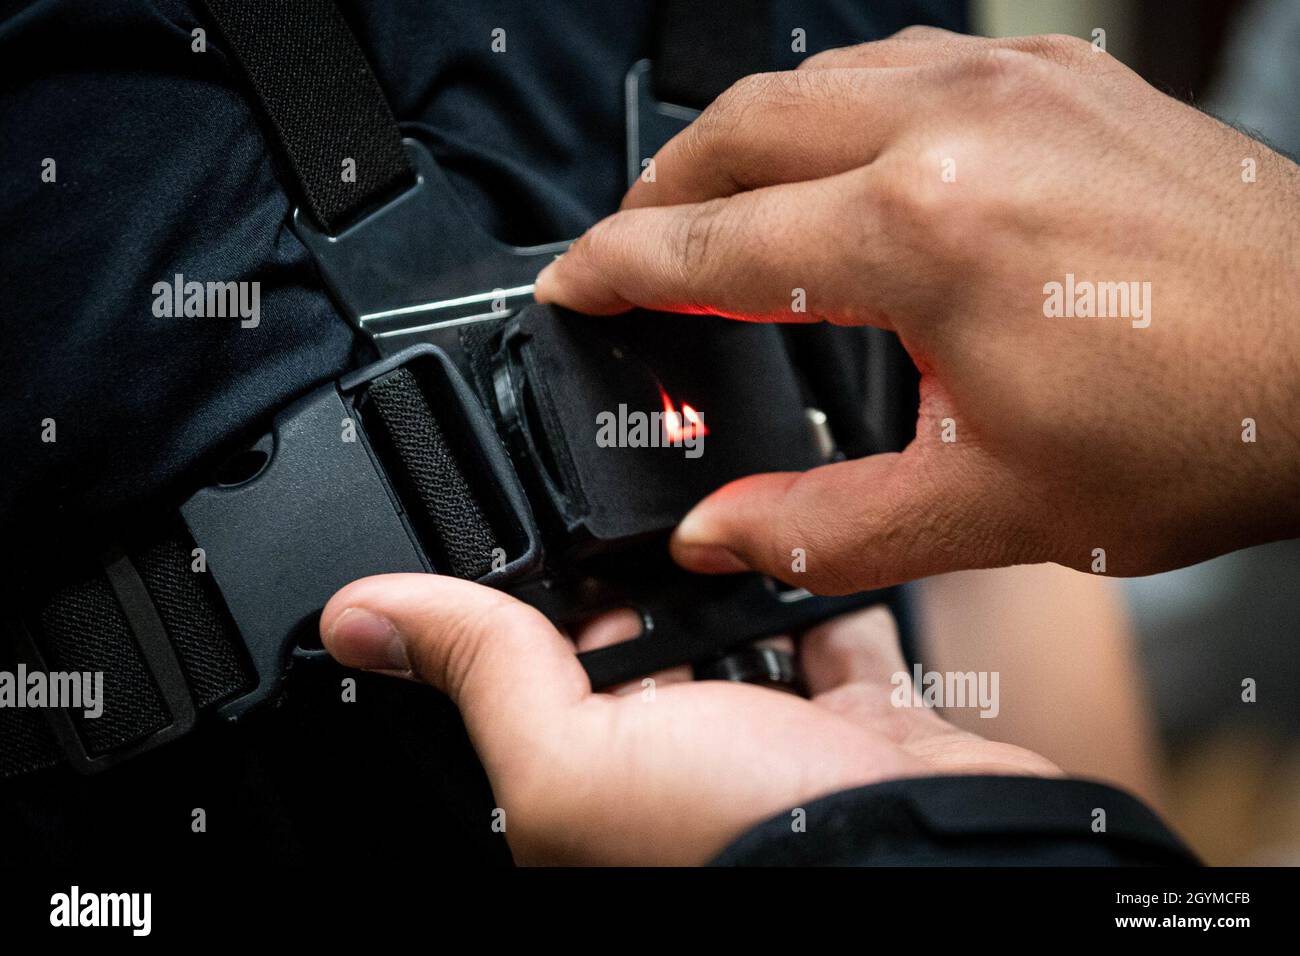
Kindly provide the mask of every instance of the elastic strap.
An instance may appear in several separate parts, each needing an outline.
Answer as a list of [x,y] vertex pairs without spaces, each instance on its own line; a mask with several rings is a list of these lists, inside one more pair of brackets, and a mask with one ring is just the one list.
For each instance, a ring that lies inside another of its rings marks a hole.
[[653,59],[655,95],[660,101],[702,109],[738,79],[746,75],[771,69],[772,21],[770,3],[757,0],[661,0],[657,34]]
[[[83,708],[70,713],[87,753],[93,757],[129,748],[166,728],[175,718],[164,698],[180,684],[197,708],[209,707],[250,687],[251,674],[219,596],[204,571],[195,571],[188,537],[176,532],[156,539],[101,566],[89,562],[72,571],[62,584],[50,591],[23,620],[0,624],[0,669],[15,683],[24,663],[29,675],[36,669],[21,649],[30,640],[52,673],[102,674],[102,714],[86,718]],[[15,706],[15,700],[0,708],[0,779],[59,764],[64,756],[40,709]],[[158,674],[149,662],[158,660],[158,647],[143,642],[168,642],[182,673]],[[17,685],[15,695],[26,695],[28,687]]]
[[427,549],[433,553],[441,571],[469,580],[480,577],[491,571],[493,552],[499,540],[473,491],[464,466],[435,415],[432,403],[409,368],[400,368],[375,380],[366,391],[365,406],[370,434],[388,453],[384,460],[407,502],[420,507],[412,515]]
[[299,199],[328,233],[334,234],[401,187],[414,181],[414,172],[405,155],[397,122],[379,85],[352,32],[334,4],[325,0],[204,0],[208,8],[252,88],[274,135],[274,146],[293,174]]

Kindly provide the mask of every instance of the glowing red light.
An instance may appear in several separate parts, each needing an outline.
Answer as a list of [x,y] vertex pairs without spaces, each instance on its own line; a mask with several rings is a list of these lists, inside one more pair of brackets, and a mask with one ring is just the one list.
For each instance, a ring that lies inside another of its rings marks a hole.
[[664,425],[666,434],[670,441],[677,442],[693,439],[707,435],[708,431],[700,414],[691,405],[683,403],[680,413],[662,386],[660,390],[664,409]]

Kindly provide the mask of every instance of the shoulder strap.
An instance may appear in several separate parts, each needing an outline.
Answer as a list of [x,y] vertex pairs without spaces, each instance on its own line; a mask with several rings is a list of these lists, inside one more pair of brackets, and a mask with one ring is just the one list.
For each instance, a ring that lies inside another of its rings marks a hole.
[[[390,194],[414,180],[414,172],[403,151],[400,131],[384,94],[352,32],[334,4],[328,0],[204,0],[254,93],[272,134],[273,146],[291,172],[299,199],[328,233],[334,234]],[[354,175],[344,175],[348,160],[355,164]]]
[[660,101],[701,109],[742,76],[771,69],[772,21],[770,3],[765,0],[661,0],[653,58],[655,95]]

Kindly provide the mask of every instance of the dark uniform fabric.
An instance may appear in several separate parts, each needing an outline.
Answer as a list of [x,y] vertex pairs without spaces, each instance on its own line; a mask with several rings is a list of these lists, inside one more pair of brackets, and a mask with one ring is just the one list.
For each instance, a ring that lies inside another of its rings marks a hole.
[[[223,453],[260,431],[272,411],[353,365],[353,334],[326,294],[310,256],[286,224],[293,204],[234,65],[198,4],[184,0],[0,2],[0,335],[0,447],[7,449],[0,489],[0,526],[7,570],[30,574],[102,543],[146,514],[178,500]],[[92,779],[59,768],[0,786],[0,836],[8,859],[68,863],[91,859],[245,866],[256,861],[451,864],[508,862],[508,849],[490,825],[493,798],[453,708],[426,688],[343,670],[325,662],[296,666],[282,706],[234,727],[205,722],[193,736]],[[624,187],[623,77],[655,45],[654,10],[645,2],[412,2],[341,4],[404,131],[428,144],[473,216],[504,242],[532,244],[572,237],[616,207]],[[806,29],[808,52],[884,36],[914,21],[961,29],[961,6],[948,0],[773,5],[769,69],[792,68],[803,56],[789,50],[790,30]],[[187,280],[260,282],[258,327],[241,329],[239,319],[157,318],[152,287],[181,273]],[[762,829],[723,859],[749,862],[764,855]],[[800,859],[842,860],[842,852],[811,837]],[[340,701],[344,676],[358,680],[356,704]],[[506,53],[491,52],[496,28],[505,30]],[[207,52],[193,50],[195,28],[206,29]],[[48,418],[55,422],[57,442],[40,441]],[[910,844],[903,840],[891,860],[905,863]],[[933,783],[954,794],[970,782]],[[200,808],[207,834],[191,829]],[[51,159],[56,180],[42,181]]]
[[769,819],[740,837],[714,861],[715,865],[922,866],[1035,866],[1194,865],[1197,860],[1150,809],[1129,794],[1099,783],[1016,776],[968,776],[896,780],[833,794]]
[[[0,490],[0,530],[75,528],[83,536],[87,520],[119,525],[132,510],[175,492],[227,449],[255,431],[268,412],[350,366],[352,334],[329,300],[307,252],[286,224],[292,204],[237,70],[196,3],[179,0],[44,0],[10,5],[0,17],[0,135],[5,173],[0,179],[0,311],[5,339],[0,358],[5,401],[0,446],[13,449]],[[440,2],[346,3],[341,5],[405,132],[427,143],[473,217],[501,240],[521,245],[571,238],[616,207],[625,187],[623,79],[629,66],[654,48],[653,9],[649,0],[529,3],[447,0]],[[777,5],[774,32],[807,29],[809,51],[885,35],[913,21],[961,26],[953,2],[837,3]],[[156,318],[152,286],[179,273],[188,280],[261,281],[260,324],[241,329],[237,320]],[[772,68],[793,68],[803,56],[773,42]],[[57,422],[58,442],[40,443],[41,421]],[[208,53],[193,53],[191,31],[206,28]],[[41,182],[42,161],[55,160],[57,182]],[[492,53],[492,31],[505,30],[506,53]]]

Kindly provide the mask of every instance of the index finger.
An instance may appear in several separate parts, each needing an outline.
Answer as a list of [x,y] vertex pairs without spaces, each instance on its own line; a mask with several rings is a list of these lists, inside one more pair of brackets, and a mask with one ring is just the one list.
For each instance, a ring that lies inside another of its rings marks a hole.
[[906,252],[890,243],[882,226],[883,210],[874,186],[879,176],[872,167],[861,167],[827,178],[768,187],[699,203],[623,210],[598,223],[537,276],[535,299],[591,314],[614,314],[635,307],[674,312],[720,315],[748,320],[799,322],[825,320],[840,324],[874,324],[887,327],[885,303],[862,302],[862,288],[890,286],[888,273]]

